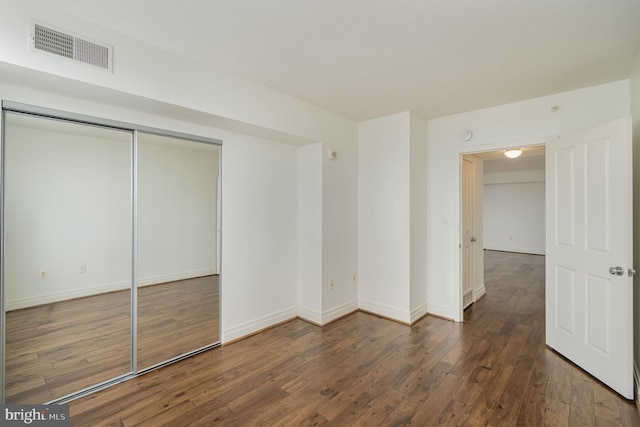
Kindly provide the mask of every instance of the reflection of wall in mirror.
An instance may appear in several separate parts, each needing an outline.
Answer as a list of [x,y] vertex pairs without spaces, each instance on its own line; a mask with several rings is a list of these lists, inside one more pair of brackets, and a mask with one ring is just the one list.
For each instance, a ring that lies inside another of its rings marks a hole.
[[[107,133],[102,129],[93,136],[77,133],[65,133],[9,124],[6,128],[5,187],[5,293],[7,310],[31,306],[130,287],[131,267],[131,161],[130,137],[128,133],[113,131],[113,139],[106,139]],[[40,278],[40,271],[46,271],[46,278]],[[81,273],[81,266],[86,266],[86,273]]]
[[178,140],[171,144],[155,142],[159,137],[139,134],[138,159],[138,282],[141,286],[213,274],[217,273],[217,182],[219,159],[219,147],[208,144]]
[[[7,127],[5,199],[5,285],[6,309],[10,310],[122,289],[130,288],[131,279],[131,151],[128,133],[116,132],[117,140],[12,125]],[[217,182],[219,158],[219,147],[202,151],[184,148],[141,144],[138,178],[138,281],[140,286],[217,273]],[[46,279],[40,278],[40,271],[46,271]]]

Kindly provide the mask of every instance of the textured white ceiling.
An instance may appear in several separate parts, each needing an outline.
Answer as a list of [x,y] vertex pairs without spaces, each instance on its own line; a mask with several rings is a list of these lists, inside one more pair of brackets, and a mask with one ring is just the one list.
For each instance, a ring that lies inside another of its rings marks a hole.
[[364,120],[412,109],[428,119],[628,78],[640,48],[640,0],[262,0],[39,0],[43,3],[210,66],[262,84],[355,120]]

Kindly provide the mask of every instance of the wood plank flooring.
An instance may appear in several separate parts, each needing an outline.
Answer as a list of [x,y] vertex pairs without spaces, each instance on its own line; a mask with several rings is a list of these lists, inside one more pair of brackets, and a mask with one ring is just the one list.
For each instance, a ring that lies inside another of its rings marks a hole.
[[[119,291],[6,312],[6,339],[5,402],[10,404],[25,403],[43,403],[131,372],[131,313],[130,291]],[[139,288],[138,303],[138,367],[144,368],[215,342],[219,340],[218,301],[219,296],[217,276],[206,276]]]
[[542,256],[487,252],[486,296],[467,310],[465,323],[457,323],[427,316],[410,327],[358,311],[321,328],[300,320],[294,320],[230,345],[209,351],[69,403],[72,426],[282,426],[305,425],[358,426],[444,425],[493,426],[575,426],[640,426],[640,419],[633,403],[622,398],[544,345],[544,260]]

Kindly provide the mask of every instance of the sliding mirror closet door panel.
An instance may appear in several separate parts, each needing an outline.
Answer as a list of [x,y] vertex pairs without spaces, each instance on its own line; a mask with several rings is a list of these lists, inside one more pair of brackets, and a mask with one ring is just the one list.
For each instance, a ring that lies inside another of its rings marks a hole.
[[217,230],[218,202],[217,186],[220,150],[219,145],[139,132],[137,139],[137,254],[137,369],[142,370],[210,345],[219,342],[219,278]]
[[4,267],[3,274],[5,325],[5,357],[4,390],[5,403],[45,403],[100,384],[131,372],[132,195],[132,133],[118,130],[7,112],[5,124],[4,189]]

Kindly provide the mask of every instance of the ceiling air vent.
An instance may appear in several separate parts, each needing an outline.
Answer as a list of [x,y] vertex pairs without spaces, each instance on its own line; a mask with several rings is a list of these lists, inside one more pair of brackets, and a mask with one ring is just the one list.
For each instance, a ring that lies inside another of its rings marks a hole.
[[33,49],[73,60],[79,62],[91,65],[105,70],[112,71],[112,47],[82,38],[70,33],[49,27],[36,22],[31,22],[31,44]]

